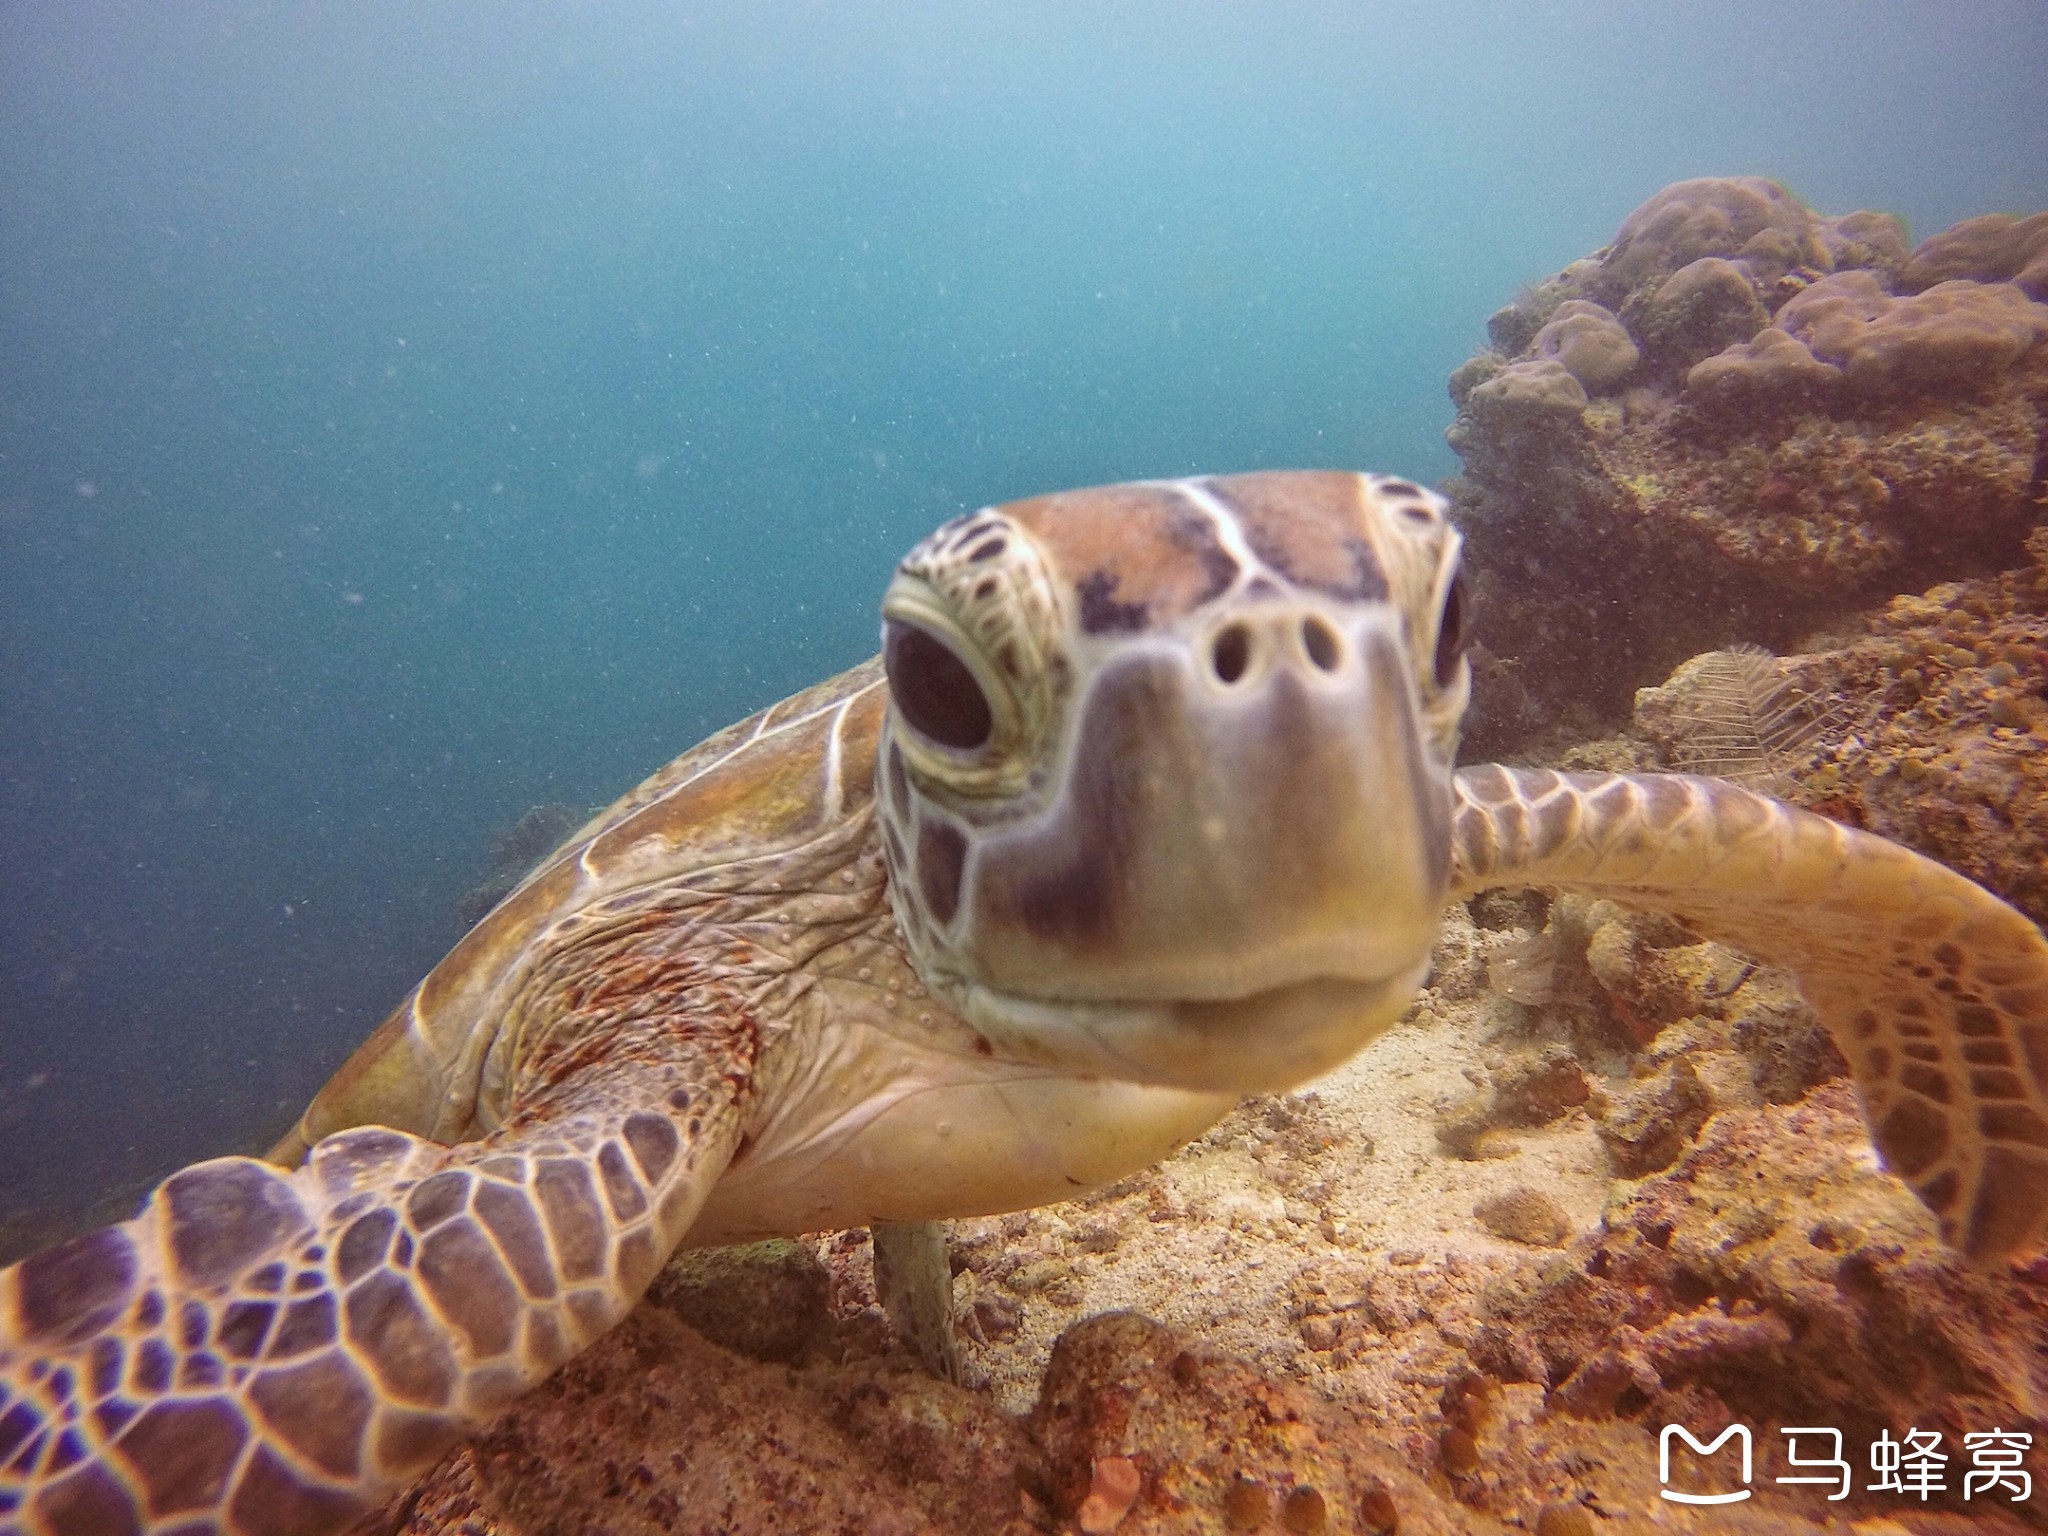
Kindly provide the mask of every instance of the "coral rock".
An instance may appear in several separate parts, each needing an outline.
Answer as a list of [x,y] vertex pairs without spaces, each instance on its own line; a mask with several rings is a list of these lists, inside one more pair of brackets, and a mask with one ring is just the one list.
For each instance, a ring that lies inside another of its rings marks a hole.
[[2048,723],[2048,530],[2037,529],[2027,543],[2034,562],[1988,579],[1942,584],[1923,593],[1899,597],[1870,621],[1870,637],[1809,659],[1810,675],[1856,703],[1847,727],[1858,743],[1822,776],[1810,773],[1831,812],[1956,867],[2026,911],[2038,923],[2048,924]]
[[1507,366],[1506,359],[1497,352],[1487,351],[1476,355],[1454,371],[1449,378],[1448,389],[1454,404],[1462,408],[1473,390],[1497,377]]
[[1535,335],[1532,344],[1539,358],[1558,363],[1591,394],[1602,393],[1632,371],[1639,360],[1639,351],[1620,321],[1601,305],[1573,299],[1560,305],[1549,320]]
[[1709,398],[1777,403],[1812,398],[1832,390],[1843,381],[1843,371],[1832,363],[1822,362],[1797,338],[1777,328],[1765,328],[1747,342],[1735,344],[1691,367],[1686,376],[1686,389]]
[[1790,299],[1779,312],[1776,324],[1806,344],[1816,358],[1841,366],[1851,386],[1866,393],[1979,389],[2012,366],[2048,334],[2048,306],[2033,303],[2019,288],[2007,283],[1984,284],[1963,280],[1943,282],[1913,296],[1897,300],[1885,292],[1874,274],[1855,270],[1823,279]]
[[[1363,1435],[1308,1394],[1235,1360],[1192,1346],[1166,1327],[1134,1313],[1103,1313],[1070,1326],[1056,1345],[1029,1422],[1048,1455],[1054,1506],[1075,1511],[1096,1494],[1100,1467],[1111,1457],[1129,1461],[1142,1475],[1146,1490],[1119,1529],[1150,1534],[1213,1532],[1250,1512],[1278,1505],[1283,1530],[1359,1530],[1358,1511],[1384,1504],[1390,1483],[1405,1481],[1393,1460],[1373,1453]],[[1246,1485],[1264,1489],[1271,1500],[1253,1498]]]
[[1090,1490],[1076,1511],[1076,1524],[1086,1536],[1102,1536],[1119,1525],[1135,1503],[1142,1485],[1142,1478],[1135,1462],[1123,1455],[1096,1458]]
[[1096,1491],[1100,1468],[1108,1459],[1125,1459],[1143,1476],[1144,1492],[1118,1530],[1197,1535],[1276,1507],[1282,1530],[1370,1529],[1360,1516],[1413,1484],[1394,1458],[1378,1453],[1360,1430],[1301,1389],[1266,1376],[1243,1361],[1202,1350],[1155,1321],[1130,1313],[1104,1313],[1072,1325],[1057,1342],[1029,1423],[1046,1451],[1053,1507],[1076,1512]]
[[[1466,467],[1452,489],[1474,587],[1473,705],[1466,736],[1473,757],[1515,756],[1608,730],[1627,717],[1630,696],[1691,655],[1744,641],[1780,650],[1903,588],[2009,563],[2042,502],[2038,468],[2048,457],[2048,309],[2013,284],[1947,276],[1910,293],[1899,227],[1883,214],[1821,218],[1773,183],[1752,180],[1681,182],[1638,208],[1607,249],[1536,284],[1488,322],[1494,346],[1456,374],[1457,419],[1447,435]],[[1617,315],[1641,354],[1632,372],[1589,393],[1561,359],[1564,336],[1597,329],[1598,313]],[[1916,279],[1958,268],[1991,275],[2012,262],[1981,254],[2032,220],[1925,246]]]
[[808,1245],[790,1240],[774,1240],[728,1248],[684,1250],[661,1271],[646,1296],[647,1303],[668,1312],[691,1327],[752,1358],[769,1361],[792,1361],[829,1322],[830,1277]]
[[1493,1073],[1494,1109],[1500,1123],[1519,1127],[1549,1124],[1587,1101],[1590,1091],[1584,1072],[1577,1060],[1563,1047],[1553,1046],[1539,1052],[1513,1057]]
[[1575,415],[1584,410],[1589,398],[1584,385],[1559,361],[1546,359],[1513,364],[1472,390],[1467,401],[1473,411],[1523,415]]
[[1542,1051],[1516,1052],[1491,1071],[1489,1087],[1440,1110],[1434,1130],[1440,1146],[1457,1157],[1473,1160],[1510,1155],[1513,1150],[1499,1134],[1504,1128],[1528,1128],[1551,1123],[1590,1099],[1591,1087],[1579,1062],[1563,1047],[1553,1046]]
[[1556,1202],[1541,1191],[1526,1185],[1483,1199],[1474,1206],[1474,1214],[1481,1226],[1497,1238],[1536,1247],[1559,1247],[1569,1238],[1572,1229],[1568,1216]]
[[[1610,1207],[1600,1235],[1583,1240],[1529,1292],[1496,1298],[1496,1316],[1473,1347],[1475,1362],[1510,1377],[1529,1368],[1522,1347],[1533,1340],[1550,1406],[1581,1415],[1642,1414],[1642,1423],[1747,1421],[1764,1445],[1767,1425],[1831,1424],[1856,1446],[1903,1425],[2039,1425],[2048,1298],[2039,1286],[1972,1271],[1940,1245],[1930,1223],[1894,1179],[1872,1167],[1850,1085],[1838,1082],[1796,1105],[1718,1115],[1676,1169],[1646,1180]],[[2012,1511],[2038,1526],[2048,1505],[2038,1478],[2031,1501]]]
[[1627,319],[1659,364],[1683,368],[1731,345],[1748,341],[1768,324],[1769,315],[1758,297],[1755,281],[1746,265],[1711,255],[1691,262],[1639,297]]
[[1604,993],[1615,1016],[1635,1044],[1647,1043],[1665,1024],[1710,1010],[1720,995],[1716,961],[1727,952],[1714,945],[1695,942],[1664,919],[1599,902],[1590,909],[1594,924],[1586,950],[1586,965]]
[[446,1532],[604,1531],[619,1536],[737,1536],[798,1530],[884,1530],[910,1536],[967,1529],[1022,1533],[1029,1530],[1010,1494],[991,1508],[990,1489],[1009,1490],[1034,1478],[1035,1453],[1019,1426],[982,1398],[917,1372],[870,1363],[823,1368],[798,1381],[783,1367],[752,1361],[715,1346],[658,1308],[642,1307],[432,1474],[399,1507],[385,1528],[409,1536]]
[[1595,1525],[1592,1517],[1582,1505],[1553,1500],[1539,1511],[1535,1526],[1535,1536],[1595,1536]]
[[1780,185],[1762,178],[1698,178],[1666,187],[1634,211],[1622,225],[1600,268],[1603,295],[1617,300],[1639,286],[1658,281],[1702,257],[1749,256],[1774,269],[1827,261],[1827,248],[1820,235],[1822,221]]
[[1709,1096],[1691,1062],[1682,1056],[1670,1061],[1659,1075],[1641,1082],[1626,1084],[1607,1093],[1597,1129],[1618,1173],[1625,1177],[1639,1177],[1673,1166],[1706,1122],[1711,1108]]
[[1929,238],[1915,249],[1900,276],[1901,285],[1910,290],[1922,290],[1953,279],[1967,279],[1980,283],[2013,282],[2037,300],[2048,301],[2048,211],[2021,218],[2005,212],[1965,220]]
[[1749,1065],[1753,1086],[1764,1101],[1781,1104],[1796,1102],[1823,1082],[1848,1076],[1850,1068],[1833,1040],[1805,1003],[1788,985],[1776,996],[1753,1000],[1732,1020],[1734,1041]]
[[1905,228],[1896,216],[1864,209],[1822,221],[1820,235],[1834,270],[1858,268],[1875,271],[1894,285],[1908,260]]

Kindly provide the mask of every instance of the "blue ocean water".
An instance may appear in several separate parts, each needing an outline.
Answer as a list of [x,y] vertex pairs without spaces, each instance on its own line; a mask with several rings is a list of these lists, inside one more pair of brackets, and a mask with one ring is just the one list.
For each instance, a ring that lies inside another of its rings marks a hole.
[[0,1252],[184,1160],[263,1143],[459,933],[456,902],[487,870],[490,837],[536,801],[603,802],[715,727],[867,654],[889,565],[930,525],[966,507],[1066,485],[1181,472],[1322,463],[1445,475],[1446,377],[1514,288],[1599,245],[1636,202],[1687,175],[1770,174],[1827,212],[1884,207],[1925,234],[1975,212],[2048,206],[2048,9],[2002,3],[1582,4],[891,3],[134,7],[64,1],[0,12]]

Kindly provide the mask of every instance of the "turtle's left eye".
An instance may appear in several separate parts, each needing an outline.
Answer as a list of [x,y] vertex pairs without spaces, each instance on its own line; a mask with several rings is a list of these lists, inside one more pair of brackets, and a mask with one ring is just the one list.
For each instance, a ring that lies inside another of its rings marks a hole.
[[894,702],[903,719],[913,728],[939,745],[968,752],[986,745],[993,733],[994,721],[988,698],[969,667],[947,643],[915,624],[888,618],[885,622],[884,664]]
[[1454,572],[1447,590],[1440,616],[1434,662],[1434,678],[1439,689],[1448,689],[1456,679],[1458,665],[1464,654],[1469,641],[1466,584],[1462,571]]

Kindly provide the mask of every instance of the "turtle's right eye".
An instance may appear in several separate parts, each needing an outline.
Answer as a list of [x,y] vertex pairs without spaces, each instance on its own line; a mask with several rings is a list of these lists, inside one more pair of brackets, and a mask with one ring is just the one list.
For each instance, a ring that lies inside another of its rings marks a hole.
[[1460,570],[1452,574],[1439,619],[1438,634],[1433,670],[1439,690],[1448,689],[1456,678],[1458,665],[1465,653],[1469,640],[1469,616],[1467,612],[1466,581]]
[[994,720],[989,700],[969,667],[948,644],[919,626],[892,618],[885,620],[884,664],[894,702],[905,723],[937,744],[959,751],[970,751],[986,745],[993,734]]

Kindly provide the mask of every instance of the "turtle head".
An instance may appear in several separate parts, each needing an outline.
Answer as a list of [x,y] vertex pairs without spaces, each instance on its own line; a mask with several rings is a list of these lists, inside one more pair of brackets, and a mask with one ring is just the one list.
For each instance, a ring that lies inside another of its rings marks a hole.
[[1247,1091],[1287,1086],[1339,1062],[1400,1015],[1424,979],[1448,878],[1452,757],[1469,690],[1458,541],[1440,497],[1393,477],[1300,471],[1109,487],[1017,502],[947,523],[905,558],[884,600],[884,651],[891,698],[883,733],[877,803],[898,922],[925,982],[1006,1053],[1083,1073],[1186,1088]]

